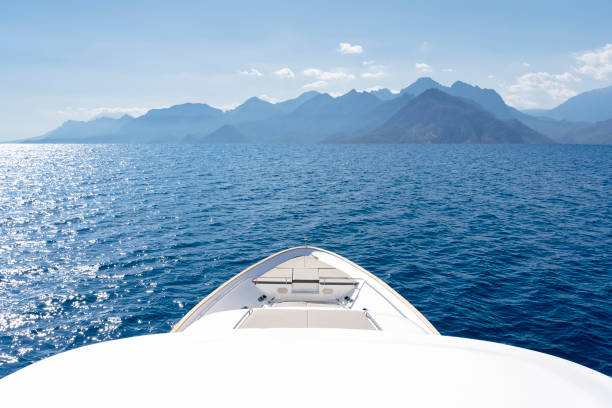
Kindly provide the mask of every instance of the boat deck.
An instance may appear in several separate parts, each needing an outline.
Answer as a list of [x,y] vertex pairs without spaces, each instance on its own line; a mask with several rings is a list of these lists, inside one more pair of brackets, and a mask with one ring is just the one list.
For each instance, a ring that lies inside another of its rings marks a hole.
[[257,263],[238,274],[210,294],[184,316],[174,328],[173,332],[247,328],[330,328],[372,330],[401,330],[409,333],[439,335],[437,331],[417,309],[377,277],[349,260],[329,251],[312,247],[296,247],[279,252]]
[[303,329],[255,329],[194,332],[191,328],[183,332],[140,336],[95,344],[71,350],[34,364],[0,380],[1,403],[3,407],[82,407],[85,400],[88,406],[102,407],[115,406],[171,407],[217,405],[232,407],[250,406],[257,402],[296,407],[391,407],[400,406],[472,408],[479,407],[504,407],[609,408],[612,400],[612,382],[609,377],[565,360],[544,354],[505,345],[454,337],[413,335],[401,331],[345,330],[315,328]]
[[235,276],[208,296],[192,309],[176,326],[173,331],[200,331],[224,329],[315,328],[330,328],[364,330],[399,330],[415,334],[438,334],[434,327],[408,302],[374,275],[348,260],[329,251],[312,247],[298,247],[282,251],[257,263]]
[[241,329],[264,328],[332,328],[347,329],[376,330],[376,326],[369,318],[366,311],[303,308],[297,309],[269,308],[263,309],[253,309],[237,327]]

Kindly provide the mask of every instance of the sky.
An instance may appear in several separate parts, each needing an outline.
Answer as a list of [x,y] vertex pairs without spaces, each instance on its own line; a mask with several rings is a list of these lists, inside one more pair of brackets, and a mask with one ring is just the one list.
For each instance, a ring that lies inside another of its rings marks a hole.
[[580,92],[612,85],[612,1],[494,1],[275,1],[90,1],[0,2],[0,142],[41,135],[68,120],[88,120],[94,117],[127,113],[137,117],[150,109],[197,101],[228,110],[254,95],[272,102],[288,99],[312,89],[338,96],[352,89],[363,90],[385,87],[398,91],[424,75],[448,86],[457,80],[498,91],[507,103],[520,109],[551,108]]

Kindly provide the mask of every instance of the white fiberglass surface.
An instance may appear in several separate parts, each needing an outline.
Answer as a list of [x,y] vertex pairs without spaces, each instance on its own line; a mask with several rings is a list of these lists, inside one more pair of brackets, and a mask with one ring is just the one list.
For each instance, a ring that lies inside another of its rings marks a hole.
[[364,311],[323,308],[263,308],[252,310],[249,314],[239,326],[240,329],[261,329],[284,328],[329,328],[363,330],[376,330],[376,327]]
[[609,407],[612,400],[612,379],[587,368],[552,356],[494,343],[440,336],[411,336],[404,333],[366,330],[310,329],[272,329],[268,330],[229,330],[200,333],[191,332],[144,336],[96,344],[60,354],[29,366],[0,381],[0,392],[3,406],[46,406],[81,407],[86,400],[88,406],[192,406],[197,405],[250,406],[258,402],[274,405],[311,406],[391,407],[407,405],[435,407]]
[[377,279],[354,264],[333,253],[316,248],[300,247],[281,252],[255,265],[222,287],[213,295],[191,313],[181,331],[204,316],[224,311],[240,309],[255,309],[288,302],[309,302],[333,304],[353,310],[366,310],[373,315],[380,314],[387,317],[405,318],[420,329],[416,332],[431,334],[432,331],[414,309]]
[[[254,313],[270,311],[277,311],[277,316],[272,313],[267,315],[266,325],[257,328],[268,330],[274,328],[299,328],[314,327],[308,325],[307,320],[308,311],[319,310],[332,310],[337,309],[339,313],[343,312],[363,314],[363,311],[346,309],[338,306],[292,302],[286,305],[281,303],[273,306],[260,309],[241,309],[207,314],[186,328],[184,332],[205,334],[207,331],[226,330],[249,327],[250,323],[243,327],[243,323]],[[372,325],[366,325],[366,329],[372,329],[388,331],[401,331],[407,334],[426,334],[423,328],[411,321],[395,314],[388,314],[377,312],[367,312],[367,319]],[[341,315],[339,319],[331,319],[325,327],[332,328],[362,328],[361,326],[351,327],[353,321]],[[296,317],[296,313],[301,314]]]

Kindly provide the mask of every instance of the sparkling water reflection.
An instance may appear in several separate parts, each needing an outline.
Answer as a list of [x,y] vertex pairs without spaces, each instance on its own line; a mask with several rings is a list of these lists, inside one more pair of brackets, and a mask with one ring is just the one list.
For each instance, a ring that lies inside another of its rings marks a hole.
[[339,252],[381,277],[419,308],[443,334],[491,340],[552,353],[612,375],[612,231],[611,202],[612,148],[601,146],[246,146],[126,145],[0,145],[0,378],[28,364],[64,350],[107,339],[167,331],[187,310],[215,287],[246,266],[278,250],[301,244],[306,236],[311,244]]

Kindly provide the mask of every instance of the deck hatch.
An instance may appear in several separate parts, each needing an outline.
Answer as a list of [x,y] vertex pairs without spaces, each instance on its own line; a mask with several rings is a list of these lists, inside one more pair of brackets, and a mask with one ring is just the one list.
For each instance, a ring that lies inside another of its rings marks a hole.
[[271,328],[332,328],[345,329],[376,330],[376,328],[372,323],[364,311],[349,310],[315,309],[264,308],[262,309],[253,309],[248,316],[239,327],[241,329],[260,328],[258,329]]

